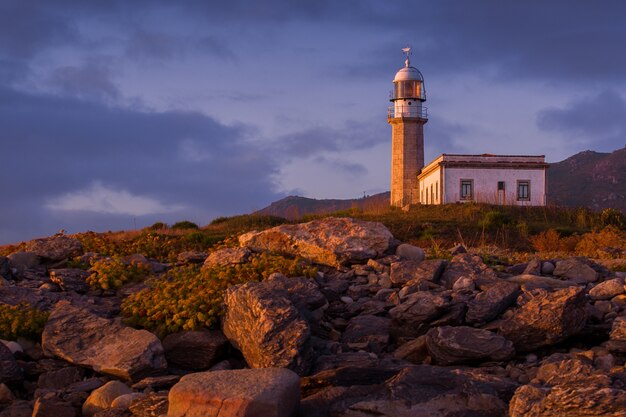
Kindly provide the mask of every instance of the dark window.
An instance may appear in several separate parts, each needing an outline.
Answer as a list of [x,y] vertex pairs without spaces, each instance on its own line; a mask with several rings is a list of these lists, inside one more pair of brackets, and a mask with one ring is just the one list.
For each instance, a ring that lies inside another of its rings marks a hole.
[[530,200],[530,181],[526,180],[521,180],[517,182],[517,200],[523,201],[526,200]]
[[473,180],[461,180],[461,184],[460,197],[463,200],[469,200],[473,199]]
[[499,181],[498,184],[498,188],[496,189],[501,190],[505,190],[505,182],[503,181]]

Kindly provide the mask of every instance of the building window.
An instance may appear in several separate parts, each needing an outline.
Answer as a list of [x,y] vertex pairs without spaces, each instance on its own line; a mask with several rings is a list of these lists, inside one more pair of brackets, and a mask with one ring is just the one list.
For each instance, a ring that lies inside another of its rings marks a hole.
[[504,191],[505,189],[505,182],[503,181],[498,181],[497,189],[500,191],[500,190]]
[[530,181],[528,180],[518,180],[517,183],[517,200],[520,201],[529,201],[530,199]]
[[461,180],[460,189],[460,199],[463,200],[472,200],[473,198],[473,180]]

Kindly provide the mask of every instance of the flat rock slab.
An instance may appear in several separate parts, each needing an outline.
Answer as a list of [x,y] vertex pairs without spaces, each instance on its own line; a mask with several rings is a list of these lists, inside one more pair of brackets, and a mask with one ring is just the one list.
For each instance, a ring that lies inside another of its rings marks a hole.
[[401,286],[411,281],[422,280],[437,282],[445,266],[445,261],[441,260],[427,260],[423,261],[409,260],[402,260],[397,262],[392,262],[390,270],[390,279],[393,284]]
[[297,374],[287,369],[271,368],[205,372],[186,375],[169,392],[169,402],[168,417],[296,417],[300,400],[300,380]]
[[584,284],[597,281],[598,275],[596,271],[580,259],[576,258],[568,258],[570,259],[560,260],[556,262],[556,267],[553,272],[553,275],[581,284]]
[[228,345],[228,341],[222,332],[218,330],[206,330],[202,331],[188,331],[171,334],[164,338],[163,342],[166,358],[169,364],[183,369],[196,371],[205,370],[209,368],[222,359]]
[[203,267],[207,268],[211,268],[219,266],[224,266],[240,264],[245,262],[250,258],[251,252],[247,248],[243,247],[241,248],[225,248],[215,251],[208,255],[204,261]]
[[76,307],[66,301],[60,301],[54,308],[44,329],[42,337],[42,347],[47,354],[58,357],[73,364],[89,367],[100,373],[111,375],[122,379],[136,381],[146,376],[163,372],[167,367],[162,344],[155,335],[145,330],[137,330],[123,325],[118,321],[102,318],[87,310]]
[[293,225],[282,225],[260,232],[250,232],[239,237],[240,244],[257,252],[268,251],[288,254],[303,257],[317,263],[332,266],[339,266],[352,263],[362,262],[372,258],[380,257],[389,250],[394,239],[391,233],[382,223],[362,221],[350,218],[327,218],[306,223]]
[[466,321],[469,323],[486,323],[494,319],[511,305],[514,303],[520,292],[519,285],[514,283],[504,281],[500,281],[481,292],[472,300],[468,304],[468,309],[466,315]]
[[449,326],[442,326],[430,330],[426,335],[426,346],[435,363],[442,365],[448,365],[489,361],[503,361],[511,358],[515,353],[512,342],[487,330],[480,329],[464,326],[453,327]]
[[60,261],[72,257],[81,255],[83,252],[83,247],[80,241],[77,239],[66,236],[53,236],[51,237],[32,240],[25,244],[25,250],[34,253],[45,260],[52,262]]

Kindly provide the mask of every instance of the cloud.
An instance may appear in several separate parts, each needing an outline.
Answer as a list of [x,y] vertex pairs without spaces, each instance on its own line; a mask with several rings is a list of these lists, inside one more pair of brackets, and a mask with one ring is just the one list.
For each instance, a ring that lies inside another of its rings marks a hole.
[[227,61],[233,62],[238,62],[238,58],[233,51],[223,39],[211,35],[203,37],[198,40],[197,45],[198,50],[206,52],[212,55]]
[[355,163],[344,160],[337,158],[328,158],[323,156],[319,156],[313,159],[315,163],[322,164],[331,169],[345,175],[349,175],[351,177],[355,177],[367,175],[368,171],[366,167],[359,163]]
[[140,216],[169,213],[183,210],[185,207],[181,205],[166,205],[152,198],[138,195],[134,195],[126,190],[113,188],[96,181],[91,186],[86,189],[70,192],[58,197],[55,197],[46,202],[45,207],[51,210],[58,211],[84,211],[105,214],[127,215]]
[[614,150],[622,147],[626,142],[626,99],[613,90],[605,90],[594,96],[586,97],[572,101],[563,108],[548,108],[539,112],[537,116],[537,125],[541,130],[558,133],[564,136],[574,136],[583,143],[595,149],[600,146],[602,150]]
[[94,98],[104,100],[115,99],[119,97],[120,93],[118,87],[112,80],[112,72],[110,68],[106,63],[100,62],[89,62],[82,66],[65,66],[55,69],[50,76],[50,83],[61,90],[62,93],[83,98]]

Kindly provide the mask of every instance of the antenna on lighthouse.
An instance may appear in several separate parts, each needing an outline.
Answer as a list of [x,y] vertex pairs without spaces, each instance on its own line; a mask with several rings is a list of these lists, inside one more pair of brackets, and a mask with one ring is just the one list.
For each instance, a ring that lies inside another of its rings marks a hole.
[[412,48],[408,46],[404,48],[402,48],[402,50],[406,57],[405,64],[406,67],[409,67],[410,65],[409,57],[411,49]]

